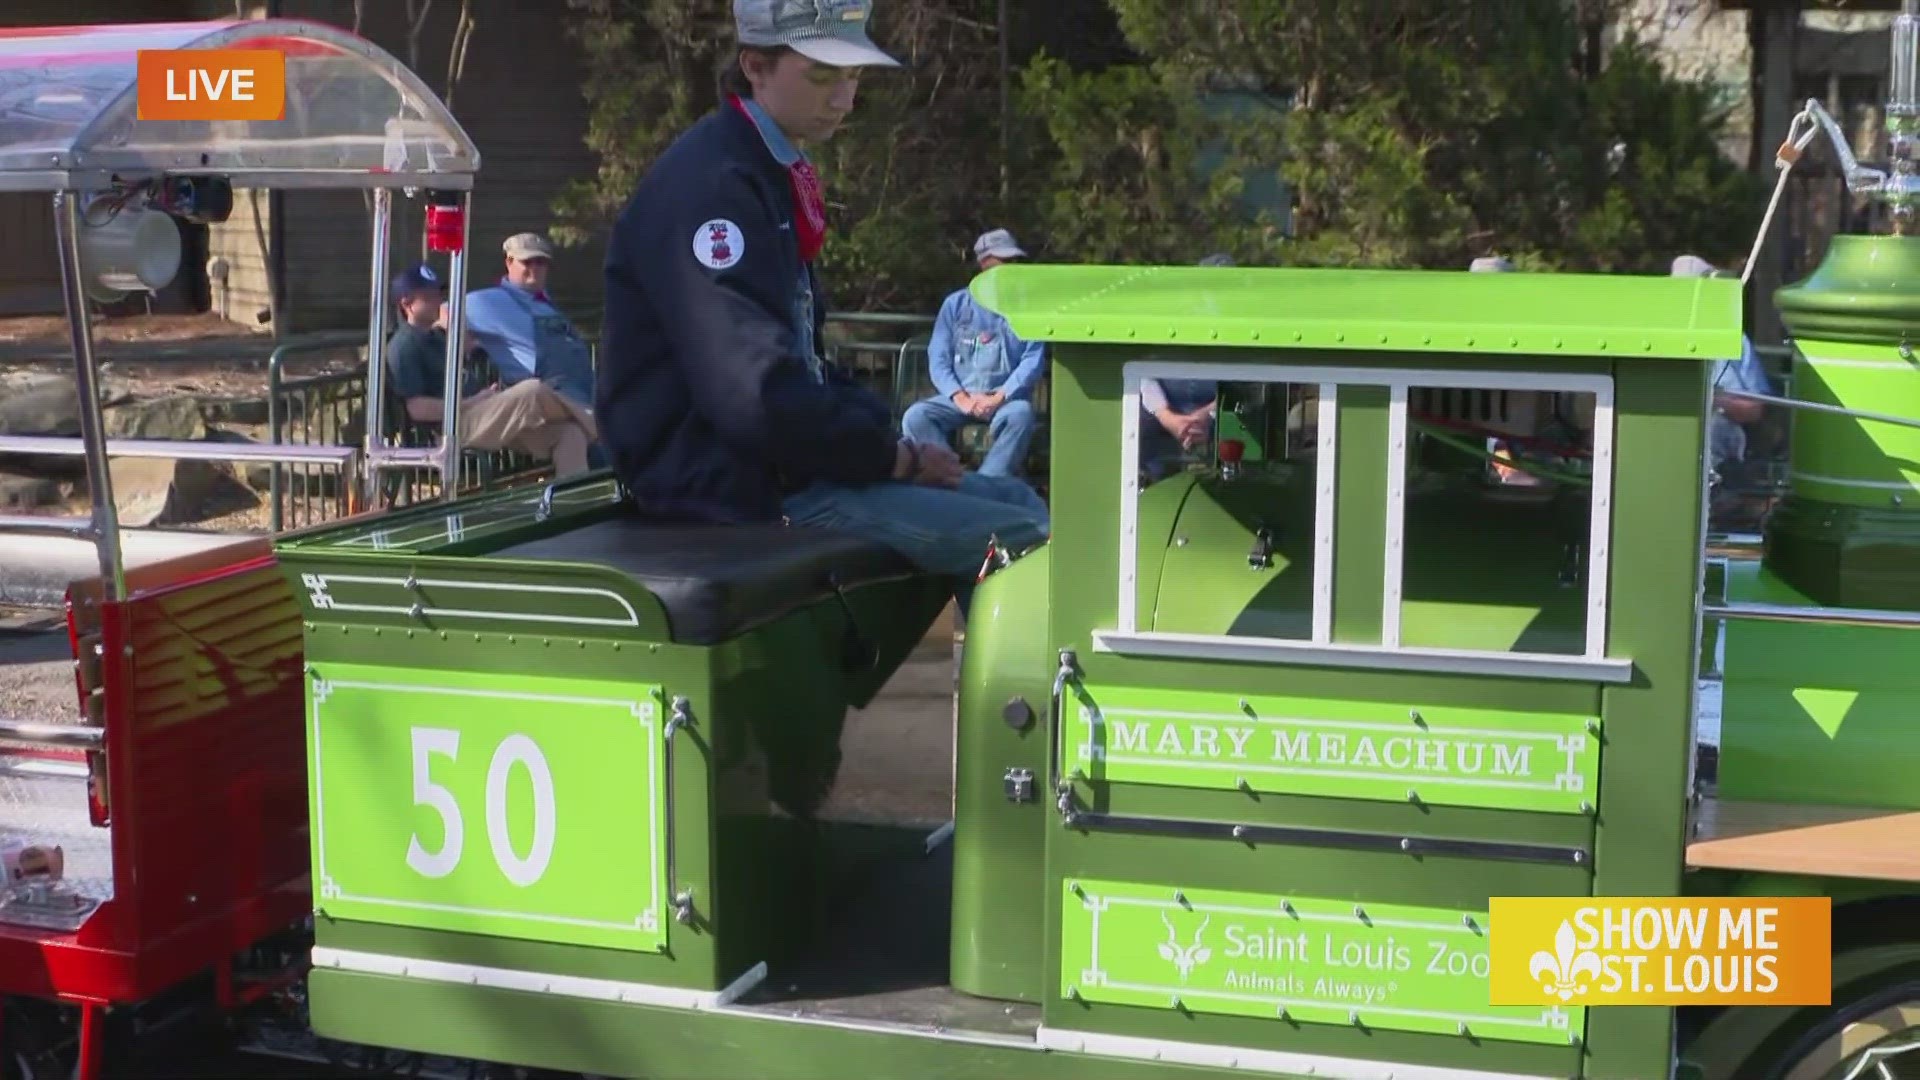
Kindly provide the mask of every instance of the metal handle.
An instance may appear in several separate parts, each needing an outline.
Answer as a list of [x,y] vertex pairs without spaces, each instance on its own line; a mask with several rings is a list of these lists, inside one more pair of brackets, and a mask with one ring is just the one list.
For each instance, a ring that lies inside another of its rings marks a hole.
[[1049,789],[1053,791],[1058,809],[1064,817],[1071,817],[1073,810],[1072,788],[1069,779],[1064,776],[1066,709],[1063,695],[1066,685],[1077,677],[1076,656],[1072,650],[1062,649],[1059,655],[1061,661],[1052,686],[1050,706],[1053,729],[1051,734],[1048,776]]
[[683,924],[691,924],[694,918],[693,890],[678,888],[675,842],[675,777],[673,745],[675,735],[682,729],[695,726],[688,698],[676,695],[671,702],[671,715],[662,732],[662,749],[664,765],[665,810],[663,822],[667,886],[670,891],[675,919]]

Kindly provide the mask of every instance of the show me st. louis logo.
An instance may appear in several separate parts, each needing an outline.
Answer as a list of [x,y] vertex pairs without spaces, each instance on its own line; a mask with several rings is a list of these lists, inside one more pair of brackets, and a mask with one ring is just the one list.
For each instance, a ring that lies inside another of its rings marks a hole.
[[1530,957],[1529,974],[1540,983],[1544,992],[1565,1002],[1588,993],[1590,983],[1602,977],[1601,959],[1594,951],[1578,950],[1575,933],[1569,921],[1562,920],[1554,939],[1554,952],[1538,951]]

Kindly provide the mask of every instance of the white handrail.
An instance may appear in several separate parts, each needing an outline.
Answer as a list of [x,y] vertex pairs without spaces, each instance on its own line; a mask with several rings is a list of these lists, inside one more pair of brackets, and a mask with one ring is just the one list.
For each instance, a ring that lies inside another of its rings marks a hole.
[[90,518],[68,516],[0,515],[0,532],[20,532],[46,535],[67,536],[84,539],[93,539],[95,535],[95,526]]
[[[110,457],[210,461],[230,461],[329,465],[351,465],[360,452],[359,447],[323,445],[235,443],[194,440],[107,439],[105,452]],[[48,436],[0,435],[0,453],[85,457],[85,440],[75,436]]]
[[40,746],[96,748],[103,744],[105,737],[105,728],[86,724],[66,724],[0,719],[0,741]]

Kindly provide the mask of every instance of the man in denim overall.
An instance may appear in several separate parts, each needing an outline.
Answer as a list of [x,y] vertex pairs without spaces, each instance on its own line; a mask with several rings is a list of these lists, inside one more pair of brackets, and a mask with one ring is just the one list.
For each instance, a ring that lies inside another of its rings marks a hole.
[[[937,393],[909,407],[902,420],[903,431],[918,443],[945,444],[962,426],[987,423],[990,448],[978,471],[983,476],[1019,476],[1037,423],[1030,396],[1045,367],[1045,343],[1020,341],[1002,316],[975,304],[968,289],[962,288],[949,295],[941,307],[928,347],[929,369]],[[979,237],[973,249],[981,272],[1026,256],[1006,229],[996,229]]]
[[487,351],[506,386],[534,376],[589,413],[594,405],[594,375],[591,349],[569,320],[552,302],[546,287],[552,256],[551,244],[537,233],[520,233],[504,241],[505,273],[497,285],[470,293],[466,313],[470,338]]

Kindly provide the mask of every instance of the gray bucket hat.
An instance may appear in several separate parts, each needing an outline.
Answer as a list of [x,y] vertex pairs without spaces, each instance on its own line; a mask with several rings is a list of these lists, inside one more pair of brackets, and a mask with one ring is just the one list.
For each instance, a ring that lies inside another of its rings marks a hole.
[[786,46],[819,63],[837,67],[875,66],[900,67],[901,63],[878,48],[867,35],[866,26],[871,13],[871,0],[734,0],[733,5],[738,43],[747,46]]

